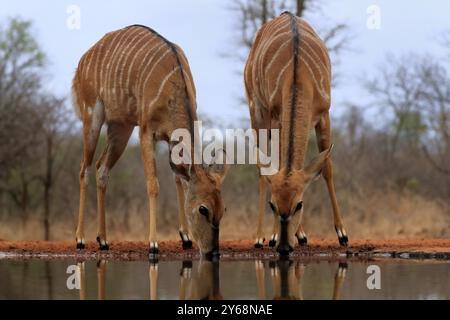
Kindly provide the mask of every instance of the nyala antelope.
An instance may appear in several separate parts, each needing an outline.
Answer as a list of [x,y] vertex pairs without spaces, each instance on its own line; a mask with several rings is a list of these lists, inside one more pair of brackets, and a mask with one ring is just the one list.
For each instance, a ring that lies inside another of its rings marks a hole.
[[[270,205],[275,217],[274,224],[274,231],[269,244],[276,247],[281,254],[287,254],[294,249],[295,237],[301,245],[307,245],[307,238],[301,226],[301,219],[303,208],[303,195],[306,188],[322,173],[327,185],[333,209],[335,227],[341,245],[346,246],[348,241],[336,198],[332,172],[331,152],[330,103],[331,66],[329,56],[325,45],[309,24],[287,11],[263,26],[257,34],[245,68],[245,85],[253,129],[280,129],[280,170],[274,175],[265,177],[260,174],[259,183],[259,217],[255,247],[262,247],[264,241],[263,230],[267,184],[270,184],[272,193]],[[315,127],[318,146],[320,154],[304,167],[310,130]]]
[[[88,177],[102,125],[107,123],[107,145],[96,165],[98,232],[97,240],[101,250],[108,250],[105,220],[105,194],[110,172],[123,152],[135,126],[139,127],[140,143],[146,178],[149,203],[149,231],[150,253],[154,254],[158,253],[156,225],[157,198],[159,187],[156,173],[155,154],[155,144],[161,140],[169,142],[173,131],[180,128],[187,129],[194,141],[194,123],[197,119],[195,86],[187,59],[182,49],[148,27],[135,25],[107,34],[86,53],[80,60],[73,82],[74,107],[83,123],[83,156],[80,173],[80,201],[78,227],[76,233],[77,249],[85,248],[84,228],[85,200]],[[225,175],[226,167],[181,164],[176,166],[171,160],[171,167],[174,172],[179,206],[180,235],[185,249],[193,246],[188,231],[187,221],[191,228],[191,233],[202,253],[218,253],[219,223],[224,211],[224,205],[221,195],[221,185]]]

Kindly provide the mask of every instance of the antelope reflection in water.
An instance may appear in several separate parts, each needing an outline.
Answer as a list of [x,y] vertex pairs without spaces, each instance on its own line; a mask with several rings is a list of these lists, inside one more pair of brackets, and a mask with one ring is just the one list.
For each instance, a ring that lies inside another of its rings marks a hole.
[[[106,273],[106,268],[107,260],[99,260],[97,263],[97,300],[105,300],[105,295],[106,289],[105,285]],[[86,300],[87,295],[86,294],[86,282],[85,261],[77,263],[79,275],[79,285],[80,283],[79,292],[79,296],[80,300]]]
[[[298,261],[293,261],[285,259],[283,259],[276,261],[270,261],[269,264],[272,287],[274,295],[273,300],[303,300],[302,283],[304,276],[306,265]],[[255,264],[256,277],[258,290],[258,297],[261,301],[266,299],[265,276],[265,263],[259,259]],[[339,266],[335,276],[334,288],[332,298],[334,300],[340,300],[342,289],[348,267],[346,263],[339,263]]]
[[[275,261],[264,262],[260,260],[255,261],[255,268],[258,297],[261,301],[267,299],[265,279],[266,264],[270,270],[271,283],[274,300],[287,299],[303,300],[302,284],[307,266],[299,261],[295,261],[284,259]],[[182,261],[179,276],[179,300],[222,300],[220,277],[220,262],[217,260],[200,260],[194,269],[192,261]],[[100,301],[105,299],[106,287],[105,283],[106,279],[107,265],[107,260],[101,260],[97,262],[97,297]],[[158,300],[157,290],[158,286],[158,261],[151,261],[148,268],[149,292],[149,298],[152,300]],[[347,263],[339,263],[338,269],[335,275],[332,299],[336,300],[340,299],[347,269]],[[86,287],[85,262],[78,262],[78,266],[80,286],[79,295],[80,300],[87,299]]]

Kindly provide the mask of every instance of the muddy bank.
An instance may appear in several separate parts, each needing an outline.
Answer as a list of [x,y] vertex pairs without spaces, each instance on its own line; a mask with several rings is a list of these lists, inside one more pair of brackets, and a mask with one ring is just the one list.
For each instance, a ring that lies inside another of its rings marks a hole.
[[[381,241],[365,240],[353,240],[348,248],[342,248],[333,240],[312,240],[307,247],[297,247],[290,257],[296,259],[358,259],[387,258],[410,259],[427,259],[450,260],[450,240],[420,239],[416,240],[385,240]],[[134,242],[112,241],[110,245],[110,250],[106,252],[99,252],[97,242],[88,242],[85,250],[79,251],[75,249],[75,243],[71,241],[52,242],[34,241],[21,242],[0,240],[0,258],[5,259],[67,259],[94,260],[98,259],[119,260],[148,260],[147,243],[143,242]],[[244,240],[240,241],[221,241],[221,256],[222,260],[273,259],[278,257],[277,253],[267,246],[262,249],[255,249],[251,241]],[[194,249],[183,251],[179,241],[164,241],[159,243],[161,252],[157,258],[161,260],[194,260],[200,258],[198,250]]]

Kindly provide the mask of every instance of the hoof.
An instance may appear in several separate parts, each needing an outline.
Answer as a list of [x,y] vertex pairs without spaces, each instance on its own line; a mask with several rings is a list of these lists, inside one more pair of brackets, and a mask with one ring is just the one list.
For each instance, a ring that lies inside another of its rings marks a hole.
[[262,249],[264,246],[265,239],[263,238],[258,238],[255,243],[254,246],[255,249]]
[[79,242],[77,239],[76,249],[79,250],[83,250],[85,249],[85,245],[84,240],[80,240]]
[[155,241],[154,243],[150,243],[149,254],[149,256],[154,256],[159,254],[159,250],[158,245]]
[[182,246],[183,250],[185,250],[192,249],[193,245],[192,241],[190,240],[188,235],[181,231],[179,231],[179,234],[182,241]]
[[339,242],[342,247],[348,247],[348,243],[349,241],[347,236],[343,236],[342,238],[339,238]]
[[182,242],[182,246],[183,250],[187,250],[192,249],[193,245],[192,241],[190,240],[186,241],[184,241]]
[[345,231],[336,228],[336,232],[338,236],[339,242],[339,244],[343,247],[348,247],[348,244],[349,240],[347,235]]
[[278,238],[277,234],[275,234],[271,236],[271,240],[269,242],[269,247],[274,248],[276,246],[277,240],[277,236]]
[[107,251],[109,250],[109,246],[107,242],[104,240],[100,239],[100,237],[96,237],[98,238],[96,239],[99,244],[99,249],[102,251]]
[[298,242],[300,246],[307,246],[308,241],[306,237],[302,238],[300,237],[296,238],[298,239]]
[[254,246],[255,249],[262,249],[263,248],[263,244],[259,243],[255,243]]

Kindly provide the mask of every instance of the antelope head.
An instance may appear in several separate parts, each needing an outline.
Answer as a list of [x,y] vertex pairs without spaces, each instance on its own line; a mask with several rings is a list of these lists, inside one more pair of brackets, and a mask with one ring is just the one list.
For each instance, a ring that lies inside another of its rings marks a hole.
[[212,257],[219,255],[219,230],[220,222],[225,211],[225,207],[221,192],[222,185],[229,167],[224,164],[217,164],[213,159],[213,164],[207,165],[187,165],[178,166],[172,165],[172,169],[183,179],[183,185],[185,196],[185,211],[191,233],[200,250],[203,255]]
[[295,236],[301,221],[303,210],[303,194],[312,181],[316,180],[321,174],[324,163],[329,156],[332,148],[331,148],[317,155],[304,169],[297,170],[293,169],[289,172],[284,168],[274,175],[268,177],[272,190],[272,197],[269,203],[272,210],[279,220],[279,239],[277,243],[277,250],[281,255],[286,255],[293,250],[296,241]]

